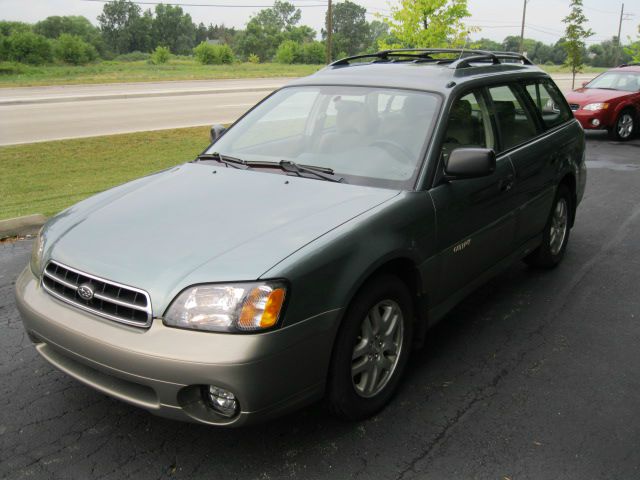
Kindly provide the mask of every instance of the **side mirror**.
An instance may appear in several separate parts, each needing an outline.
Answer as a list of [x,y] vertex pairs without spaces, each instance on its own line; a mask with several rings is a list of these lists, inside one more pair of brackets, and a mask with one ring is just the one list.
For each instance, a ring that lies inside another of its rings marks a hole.
[[445,163],[445,175],[448,180],[453,180],[473,178],[477,178],[491,175],[496,170],[496,157],[495,153],[492,149],[480,148],[458,148],[451,152]]
[[223,136],[226,131],[226,129],[223,125],[216,124],[211,127],[210,133],[210,137],[211,143],[215,143],[219,138]]
[[585,82],[582,82],[582,86],[583,88],[587,86],[586,85],[590,82],[587,81],[583,81]]

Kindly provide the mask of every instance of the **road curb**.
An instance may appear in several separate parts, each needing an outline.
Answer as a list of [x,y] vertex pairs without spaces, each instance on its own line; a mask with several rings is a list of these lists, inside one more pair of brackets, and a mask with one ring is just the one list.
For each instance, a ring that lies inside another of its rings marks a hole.
[[0,239],[15,236],[30,235],[38,233],[39,230],[46,221],[47,219],[44,215],[38,214],[23,216],[4,220],[0,220]]
[[270,92],[275,90],[281,86],[270,86],[266,87],[256,87],[252,88],[246,87],[238,88],[195,90],[169,91],[131,93],[98,94],[92,95],[84,95],[61,97],[46,97],[31,99],[16,99],[4,100],[0,99],[0,106],[60,103],[65,103],[83,101],[122,99],[153,97],[186,96],[212,94],[245,93],[262,91]]

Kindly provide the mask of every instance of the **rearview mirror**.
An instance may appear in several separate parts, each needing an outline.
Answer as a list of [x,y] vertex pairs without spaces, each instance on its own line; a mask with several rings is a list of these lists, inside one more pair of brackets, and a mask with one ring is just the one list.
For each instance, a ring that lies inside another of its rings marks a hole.
[[448,180],[475,178],[491,175],[496,170],[496,157],[495,153],[492,149],[480,148],[458,148],[451,152],[445,163],[445,173]]
[[223,136],[226,131],[226,129],[223,125],[216,124],[211,127],[210,133],[210,137],[211,143],[215,143],[219,138]]

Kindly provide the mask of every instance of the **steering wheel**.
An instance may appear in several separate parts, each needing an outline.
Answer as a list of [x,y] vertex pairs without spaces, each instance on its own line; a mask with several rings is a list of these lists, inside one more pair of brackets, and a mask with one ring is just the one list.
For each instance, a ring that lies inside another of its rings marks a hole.
[[403,158],[399,158],[400,162],[406,164],[411,164],[415,162],[415,155],[409,150],[405,147],[393,141],[385,139],[381,139],[374,142],[369,146],[376,146],[386,150],[393,155],[395,153],[400,152],[403,156]]

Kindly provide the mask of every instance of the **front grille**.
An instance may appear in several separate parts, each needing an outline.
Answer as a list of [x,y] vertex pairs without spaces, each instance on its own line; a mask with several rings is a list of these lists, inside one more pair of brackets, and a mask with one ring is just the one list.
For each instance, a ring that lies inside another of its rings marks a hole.
[[576,111],[579,110],[580,106],[579,104],[570,103],[569,105],[572,111]]
[[145,291],[97,277],[74,269],[51,260],[45,268],[42,280],[42,285],[47,292],[59,299],[82,309],[117,322],[140,327],[149,327],[152,320],[152,310],[149,296]]

